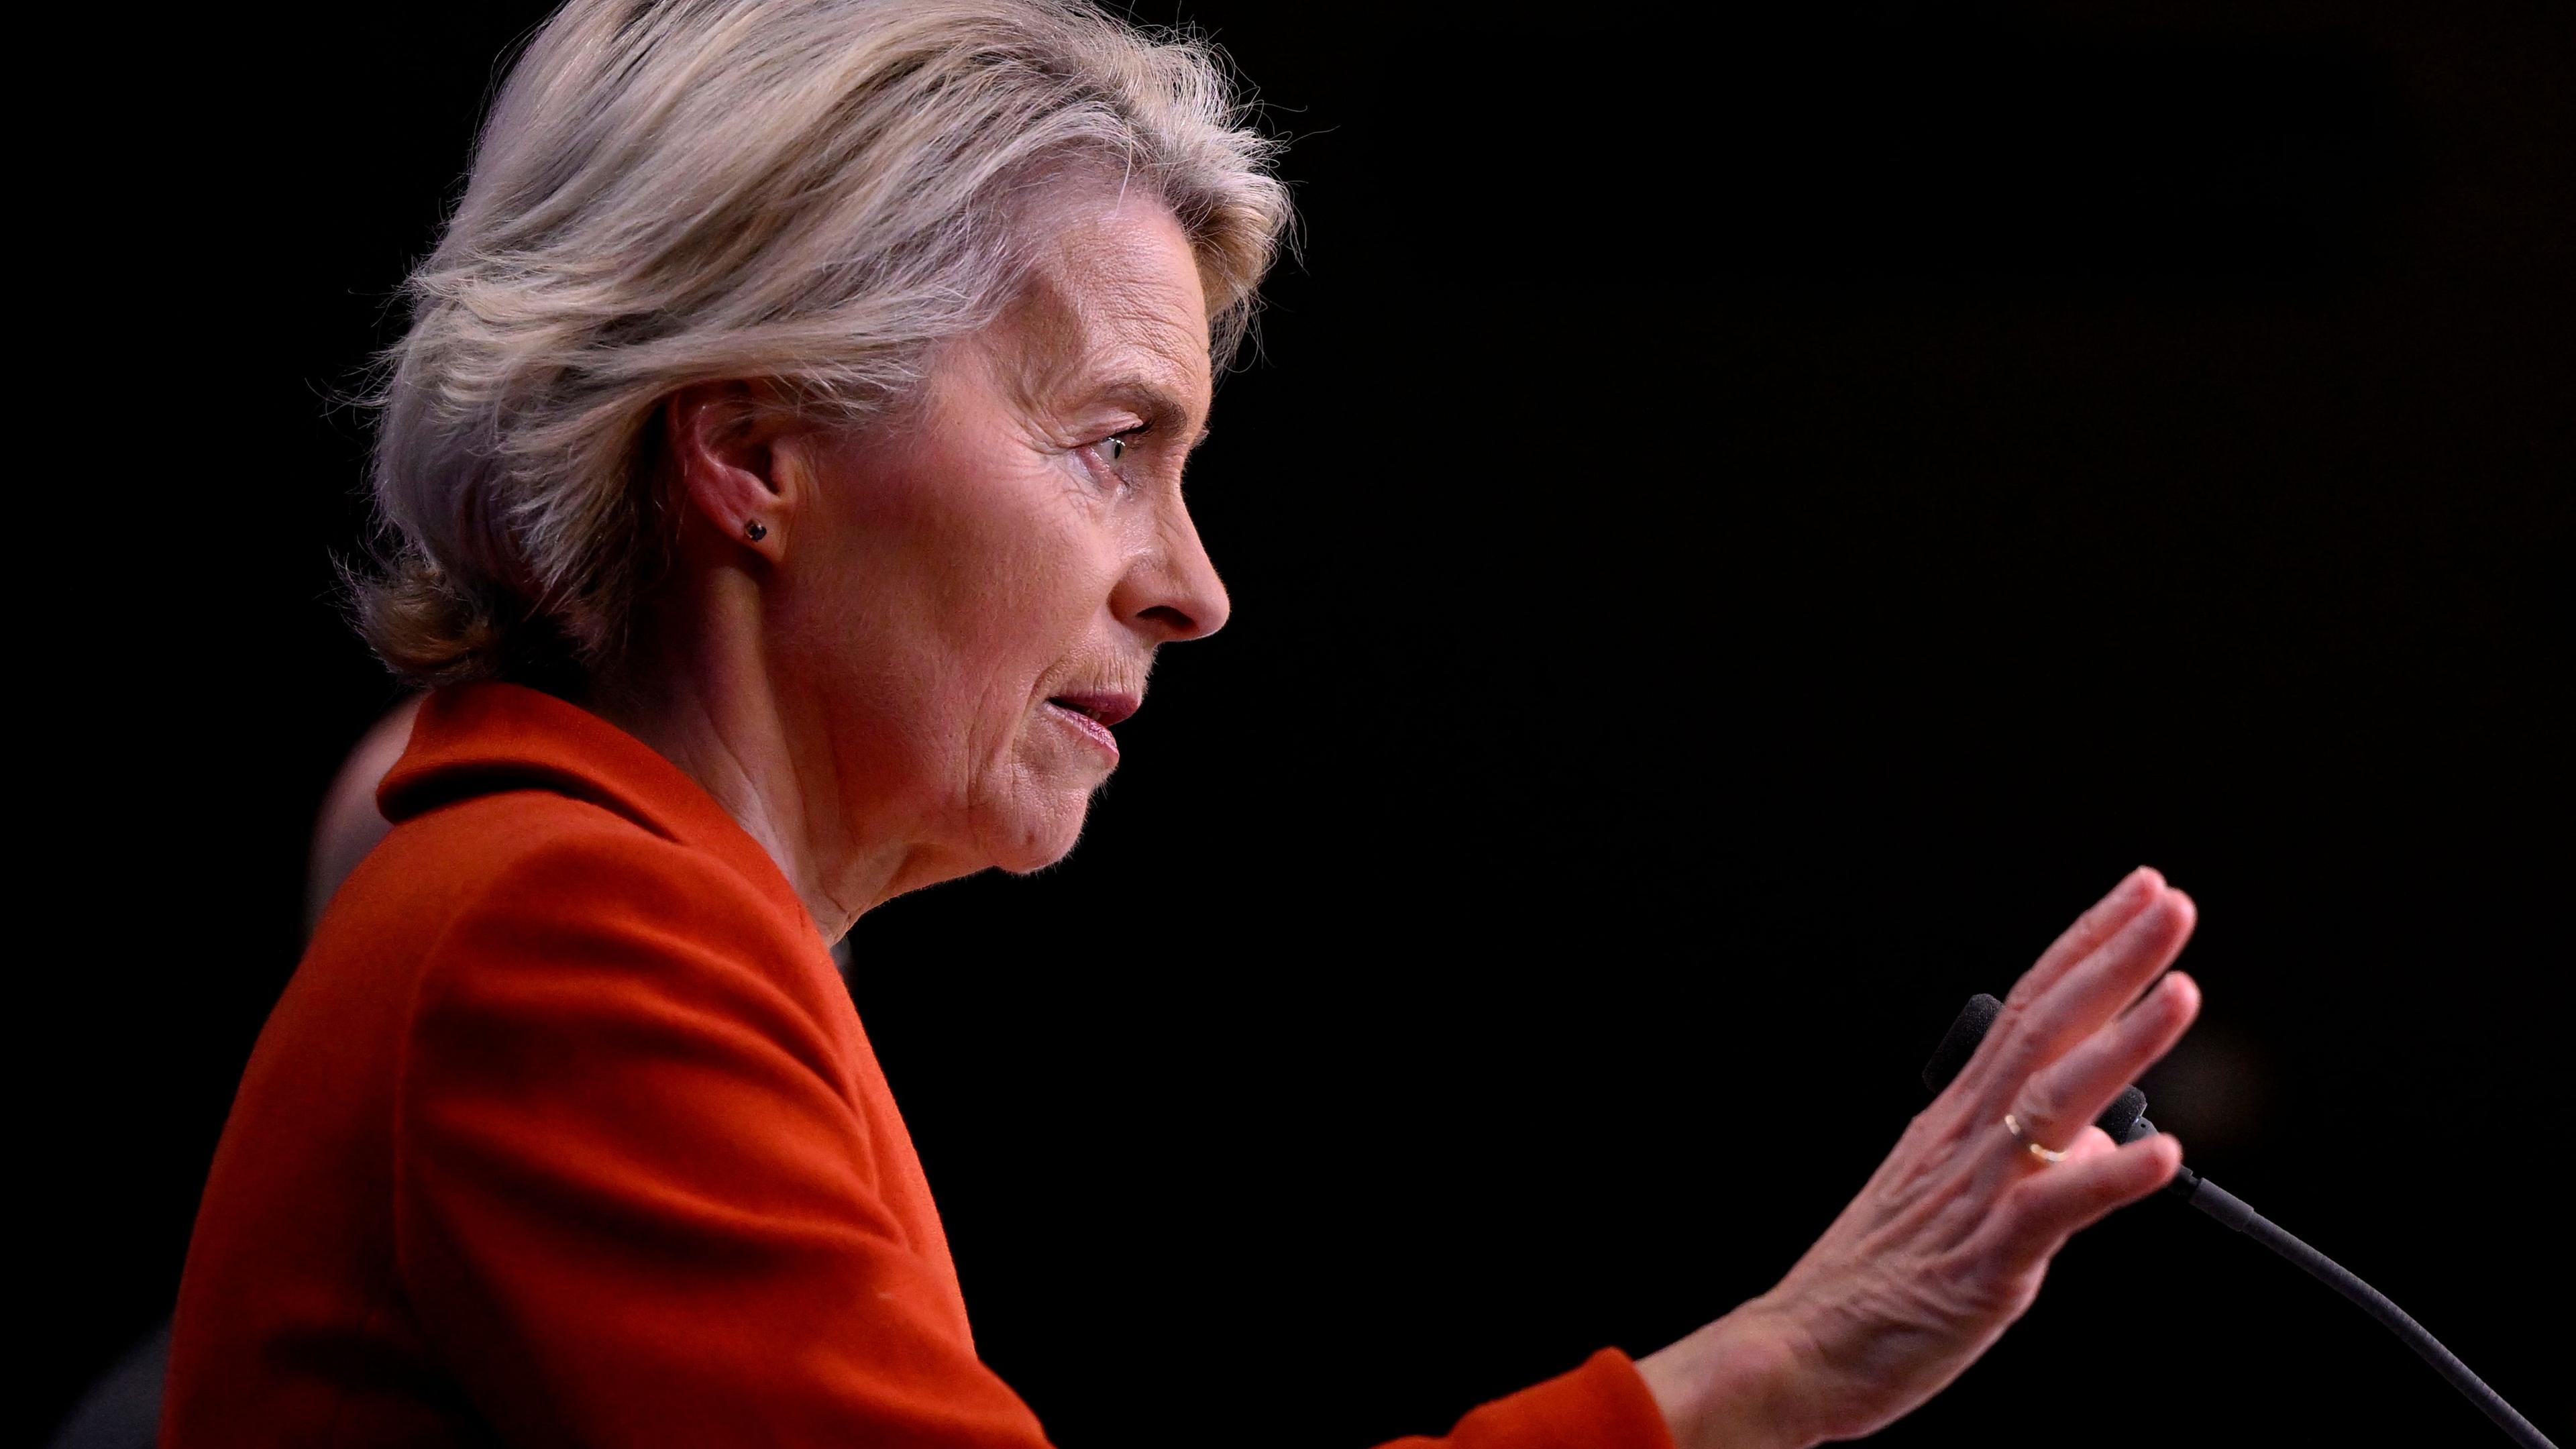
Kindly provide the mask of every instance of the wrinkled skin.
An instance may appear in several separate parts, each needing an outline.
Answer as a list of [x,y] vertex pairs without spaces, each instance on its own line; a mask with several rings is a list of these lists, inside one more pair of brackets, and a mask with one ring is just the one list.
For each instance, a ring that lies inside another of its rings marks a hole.
[[1230,606],[1181,496],[1184,463],[1205,429],[1212,383],[1208,305],[1187,236],[1166,208],[1108,186],[1071,182],[1030,202],[1023,224],[1042,239],[1024,289],[994,323],[936,349],[917,393],[876,424],[857,431],[801,416],[761,381],[701,385],[678,392],[663,411],[668,493],[679,521],[673,570],[648,603],[638,658],[589,702],[702,783],[777,860],[829,940],[892,895],[984,869],[1039,870],[1073,848],[1092,797],[1118,763],[1113,734],[1078,723],[1053,701],[1077,698],[1140,706],[1158,649],[1220,629]]
[[[2073,1233],[2169,1182],[2180,1164],[2180,1145],[2161,1134],[2119,1147],[2091,1123],[2123,1089],[2179,1039],[2199,1009],[2197,985],[2169,967],[2191,932],[2196,912],[2188,897],[2142,867],[2068,929],[2013,988],[1997,1021],[1958,1078],[1915,1119],[1859,1194],[1774,1290],[1639,1364],[1684,1449],[1812,1443],[1865,1436],[1904,1415],[1953,1380],[2032,1304],[2051,1258]],[[2033,1156],[2002,1124],[2011,1112],[2032,1140],[2067,1152],[2053,1165]]]

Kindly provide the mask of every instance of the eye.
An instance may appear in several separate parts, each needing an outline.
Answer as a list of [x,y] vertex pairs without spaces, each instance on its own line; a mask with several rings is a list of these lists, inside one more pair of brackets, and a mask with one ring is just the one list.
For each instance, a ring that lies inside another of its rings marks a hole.
[[1098,446],[1105,461],[1115,465],[1131,450],[1134,440],[1150,429],[1150,424],[1141,424],[1106,437]]
[[1121,463],[1133,451],[1136,438],[1147,430],[1149,425],[1140,425],[1110,435],[1091,445],[1090,449],[1099,465],[1117,477],[1123,486],[1130,483]]

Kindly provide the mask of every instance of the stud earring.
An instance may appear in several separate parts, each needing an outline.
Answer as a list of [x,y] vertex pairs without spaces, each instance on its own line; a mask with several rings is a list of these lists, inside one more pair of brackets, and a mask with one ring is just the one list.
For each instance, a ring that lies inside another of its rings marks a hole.
[[745,521],[744,532],[747,539],[753,542],[758,542],[765,538],[768,531],[765,525],[755,519]]

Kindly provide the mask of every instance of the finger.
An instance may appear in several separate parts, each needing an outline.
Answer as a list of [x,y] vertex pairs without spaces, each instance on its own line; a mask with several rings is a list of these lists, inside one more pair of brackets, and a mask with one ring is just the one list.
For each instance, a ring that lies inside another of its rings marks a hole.
[[[2005,1016],[2016,1019],[2026,1014],[2034,1001],[2073,967],[2086,958],[2153,904],[2168,889],[2162,874],[2143,864],[2131,872],[2069,926],[2015,983],[2005,998]],[[2009,1032],[1991,1029],[1959,1074],[1959,1086],[1965,1091],[1992,1077],[1995,1060],[2002,1055]]]
[[2138,997],[2144,987],[2173,963],[2196,925],[2196,904],[2182,891],[2167,887],[2143,910],[2033,1002],[2023,1028],[2041,1052],[2032,1069],[2058,1057],[2105,1024]]
[[2164,877],[2151,867],[2141,865],[2131,872],[2065,930],[2012,987],[2010,999],[2027,1003],[2143,911],[2167,887]]
[[2065,1148],[2067,1163],[2076,1163],[2089,1161],[2116,1151],[2117,1146],[2106,1133],[2097,1127],[2088,1125],[2079,1130]]
[[2121,1206],[2152,1194],[2172,1179],[2181,1162],[2181,1145],[2169,1135],[2155,1134],[2109,1151],[2063,1162],[2031,1175],[2008,1192],[2001,1210],[2013,1250],[2026,1261],[2037,1261],[2054,1252],[2067,1238]]
[[[2081,1162],[2118,1150],[2107,1134],[2098,1127],[2086,1123],[2067,1137],[2047,1136],[2027,1130],[2017,1137],[2008,1130],[1998,1130],[1993,1136],[2007,1148],[2000,1158],[2001,1167],[1981,1172],[1979,1177],[1996,1192],[2003,1192],[2029,1174]],[[2044,1152],[2057,1153],[2055,1160],[2029,1150],[2034,1143]]]
[[1998,1114],[2017,1096],[2027,1079],[2109,1021],[2178,956],[2196,920],[2196,907],[2184,893],[2165,887],[2147,907],[2022,1011],[2007,1010],[1989,1036],[1995,1050],[1977,1086]]
[[2123,1090],[2174,1045],[2195,1019],[2201,996],[2190,976],[2172,971],[2114,1021],[2095,1031],[2054,1063],[2033,1075],[2015,1100],[2014,1113],[2038,1141],[2055,1143],[2100,1115]]

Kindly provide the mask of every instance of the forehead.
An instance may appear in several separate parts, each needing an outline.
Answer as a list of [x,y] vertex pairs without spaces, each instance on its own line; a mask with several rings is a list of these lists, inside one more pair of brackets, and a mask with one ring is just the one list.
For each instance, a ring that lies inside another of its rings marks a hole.
[[1209,329],[1204,292],[1189,241],[1167,210],[1155,202],[1083,192],[1050,204],[1036,220],[1046,241],[1032,262],[1026,288],[999,330],[1012,336],[1027,381],[1050,391],[1106,377],[1127,376],[1157,385],[1196,413],[1204,411],[1210,384]]

